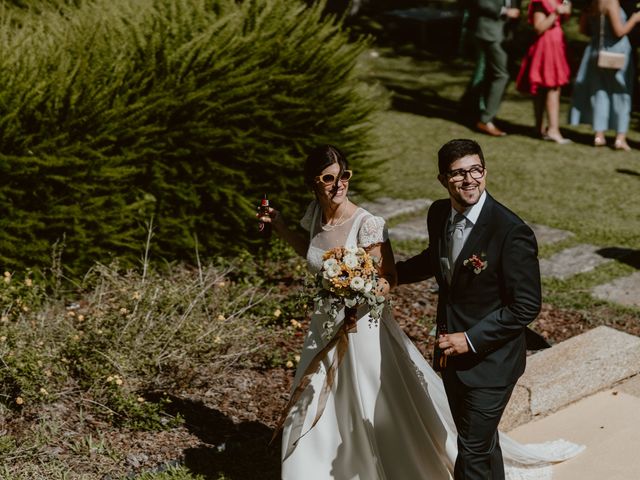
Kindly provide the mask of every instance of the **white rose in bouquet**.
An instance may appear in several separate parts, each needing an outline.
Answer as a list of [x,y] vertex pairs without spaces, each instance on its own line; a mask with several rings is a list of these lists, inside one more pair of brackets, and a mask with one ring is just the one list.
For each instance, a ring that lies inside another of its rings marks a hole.
[[365,286],[365,282],[361,277],[357,276],[351,280],[350,285],[351,289],[355,291],[359,291],[363,290]]
[[332,265],[329,267],[324,269],[323,276],[323,277],[328,279],[336,277],[341,273],[341,269],[339,265],[335,264],[336,265]]
[[354,268],[358,266],[359,262],[358,257],[354,254],[348,254],[344,257],[343,261],[345,265],[349,268]]

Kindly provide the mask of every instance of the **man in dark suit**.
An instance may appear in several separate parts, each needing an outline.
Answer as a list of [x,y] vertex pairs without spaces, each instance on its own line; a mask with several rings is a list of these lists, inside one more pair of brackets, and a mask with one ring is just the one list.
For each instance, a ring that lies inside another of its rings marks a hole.
[[481,97],[477,102],[481,113],[475,127],[484,134],[499,137],[507,134],[496,127],[493,121],[499,109],[503,95],[509,80],[508,63],[508,56],[502,45],[505,38],[505,31],[510,21],[514,21],[519,18],[520,10],[514,0],[474,0],[468,2],[468,6],[470,19],[469,24],[474,36],[477,60],[484,59],[485,69]]
[[435,275],[440,288],[436,322],[439,335],[434,356],[436,369],[441,370],[446,393],[458,432],[458,453],[454,474],[456,480],[504,480],[504,467],[498,437],[498,425],[516,382],[525,369],[526,348],[546,348],[546,341],[526,327],[538,315],[541,305],[541,289],[536,240],[532,230],[516,215],[491,197],[485,190],[487,172],[481,147],[474,140],[461,139],[448,142],[438,151],[439,181],[448,190],[449,198],[436,201],[430,207],[427,218],[429,247],[414,257],[397,264],[399,283],[409,283],[423,280]]

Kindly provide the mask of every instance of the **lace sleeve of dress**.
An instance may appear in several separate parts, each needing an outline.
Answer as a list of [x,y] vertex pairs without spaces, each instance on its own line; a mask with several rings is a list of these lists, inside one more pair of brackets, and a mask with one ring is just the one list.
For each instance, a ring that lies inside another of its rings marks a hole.
[[313,218],[316,202],[314,199],[308,206],[306,210],[304,215],[299,222],[301,227],[307,231],[311,231],[311,225]]
[[383,218],[378,216],[370,216],[363,221],[363,222],[358,233],[358,244],[363,247],[367,247],[375,244],[379,244],[388,240],[388,233],[386,224]]

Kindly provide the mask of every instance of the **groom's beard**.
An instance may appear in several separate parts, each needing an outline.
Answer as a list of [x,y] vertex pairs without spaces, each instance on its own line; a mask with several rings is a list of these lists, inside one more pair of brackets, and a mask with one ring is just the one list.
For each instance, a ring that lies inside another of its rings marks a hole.
[[459,189],[451,192],[452,200],[465,209],[474,205],[478,202],[484,190],[479,183],[463,186]]

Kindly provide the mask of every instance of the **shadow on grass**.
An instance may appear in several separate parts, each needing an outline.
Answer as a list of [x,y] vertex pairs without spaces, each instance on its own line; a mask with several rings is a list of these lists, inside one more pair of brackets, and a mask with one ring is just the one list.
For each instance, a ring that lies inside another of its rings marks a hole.
[[[394,110],[435,118],[439,118],[465,126],[471,130],[475,130],[476,117],[463,109],[459,100],[444,97],[435,92],[439,90],[438,86],[431,85],[423,88],[411,88],[391,83],[384,85],[394,93],[392,103]],[[509,122],[498,117],[495,123],[510,134],[533,138],[538,137],[531,125]],[[592,140],[590,136],[577,133],[570,138],[577,143],[590,143]],[[523,101],[530,101],[523,97]]]
[[615,247],[607,247],[597,250],[596,253],[605,258],[609,258],[628,265],[640,271],[640,250],[636,250],[627,248]]
[[180,414],[185,420],[184,426],[205,444],[186,449],[183,453],[183,464],[194,474],[198,474],[209,480],[217,480],[221,478],[228,480],[278,480],[280,476],[280,443],[277,438],[270,447],[269,442],[273,433],[273,429],[257,421],[236,423],[230,418],[219,411],[208,407],[200,402],[171,396],[171,403],[166,411],[173,415]]
[[631,176],[640,177],[640,172],[628,169],[622,169],[620,168],[615,170],[617,171],[615,172]]

